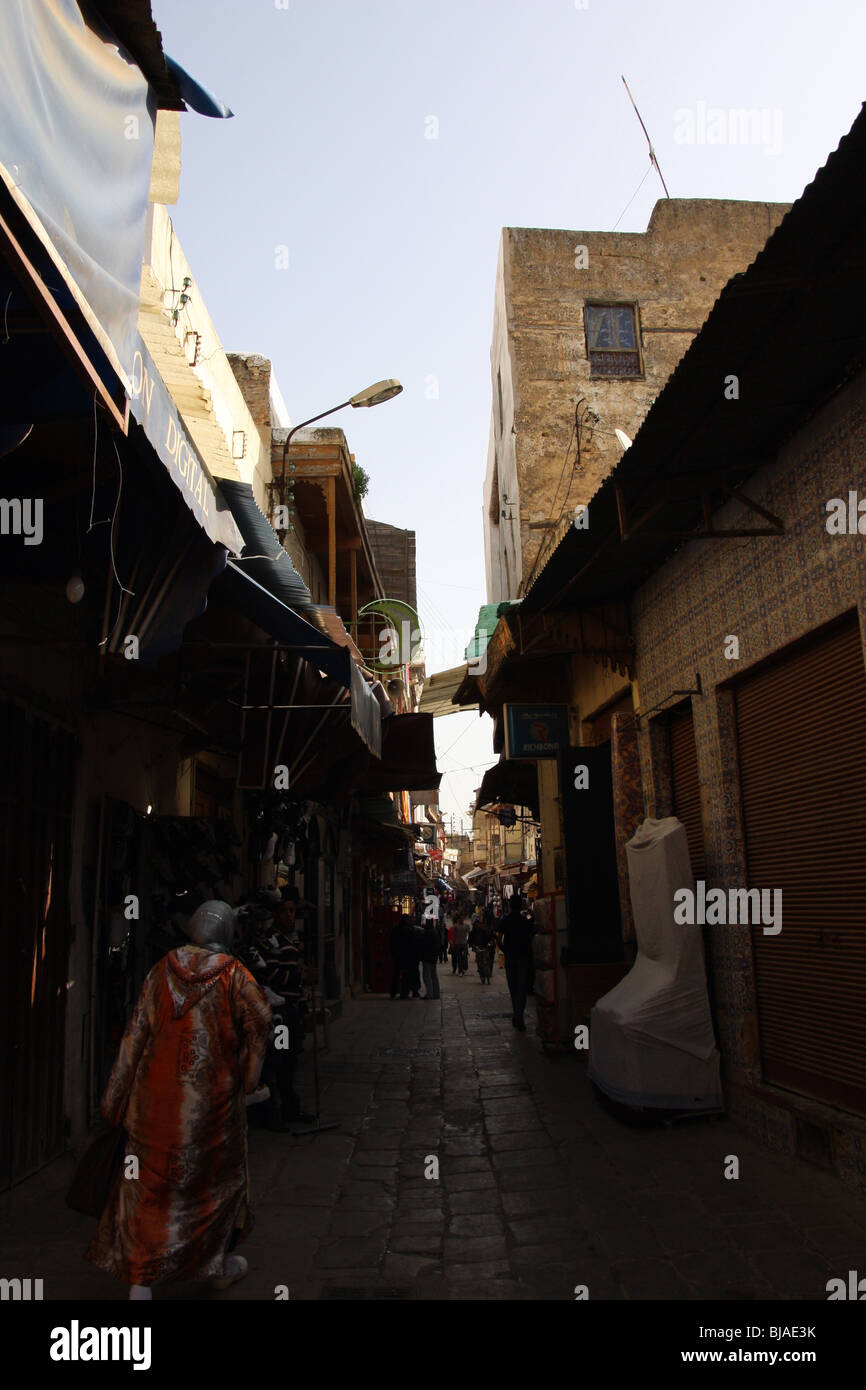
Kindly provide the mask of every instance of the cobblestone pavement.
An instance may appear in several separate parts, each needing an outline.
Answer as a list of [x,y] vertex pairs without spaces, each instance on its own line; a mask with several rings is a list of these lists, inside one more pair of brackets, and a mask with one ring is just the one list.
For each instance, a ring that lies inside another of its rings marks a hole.
[[[636,1128],[614,1117],[595,1100],[579,1055],[545,1056],[535,1035],[531,1000],[525,1035],[513,1030],[503,970],[485,987],[474,973],[453,979],[450,967],[440,967],[441,1002],[366,998],[348,1002],[320,1059],[322,1125],[339,1121],[339,1129],[301,1137],[253,1131],[249,1139],[257,1226],[244,1248],[251,1268],[247,1279],[219,1295],[198,1284],[156,1290],[156,1298],[274,1299],[276,1286],[285,1285],[291,1299],[483,1299],[574,1300],[576,1285],[587,1285],[590,1299],[826,1299],[826,1280],[866,1266],[866,1204],[820,1170],[777,1157],[723,1119],[697,1118],[666,1127]],[[46,1298],[123,1298],[127,1290],[81,1261],[93,1223],[67,1210],[62,1200],[74,1164],[65,1157],[0,1202],[3,1274],[44,1276]],[[312,1101],[312,1058],[309,1043],[302,1059],[299,1088],[306,1105]],[[740,1179],[724,1179],[728,1155],[739,1157]]]

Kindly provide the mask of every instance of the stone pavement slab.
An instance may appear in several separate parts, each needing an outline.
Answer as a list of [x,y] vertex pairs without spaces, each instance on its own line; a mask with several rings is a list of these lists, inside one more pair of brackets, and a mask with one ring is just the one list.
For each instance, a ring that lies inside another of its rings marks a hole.
[[[496,969],[492,986],[441,970],[442,999],[431,1004],[367,997],[346,1002],[319,1060],[322,1123],[339,1123],[339,1130],[308,1134],[250,1132],[250,1173],[257,1224],[243,1251],[251,1265],[247,1279],[218,1295],[202,1284],[157,1288],[156,1299],[272,1299],[279,1283],[297,1300],[574,1301],[576,1286],[587,1285],[590,1299],[826,1299],[826,1282],[866,1263],[866,1203],[824,1172],[772,1155],[726,1120],[699,1118],[666,1128],[625,1123],[596,1101],[578,1054],[547,1056],[534,1035],[531,1000],[525,1035],[512,1029],[503,970]],[[0,1237],[4,1261],[45,1280],[45,1298],[123,1299],[127,1291],[81,1259],[94,1224],[63,1205],[75,1163],[68,1155],[0,1199]],[[310,1049],[300,1058],[299,1087],[305,1109],[314,1108]],[[740,1158],[740,1179],[724,1178],[726,1156]]]

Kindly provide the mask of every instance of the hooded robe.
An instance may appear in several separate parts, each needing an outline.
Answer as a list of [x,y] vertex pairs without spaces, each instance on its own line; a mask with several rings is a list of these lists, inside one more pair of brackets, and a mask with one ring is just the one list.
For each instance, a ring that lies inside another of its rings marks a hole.
[[120,1047],[100,1109],[109,1124],[124,1126],[128,1137],[125,1152],[138,1158],[138,1177],[119,1176],[85,1258],[129,1284],[145,1285],[223,1276],[226,1251],[249,1230],[246,1095],[257,1088],[271,1024],[271,1010],[258,986],[241,962],[208,943],[208,948],[193,944],[170,952],[149,971]]

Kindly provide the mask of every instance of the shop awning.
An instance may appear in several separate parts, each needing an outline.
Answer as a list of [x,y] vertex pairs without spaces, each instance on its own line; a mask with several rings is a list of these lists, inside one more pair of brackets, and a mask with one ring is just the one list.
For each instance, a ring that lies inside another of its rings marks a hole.
[[[337,645],[348,649],[358,665],[363,665],[363,656],[334,606],[318,604],[311,606],[306,616]],[[375,682],[382,694],[390,708],[385,712],[393,712],[393,706],[389,700],[380,681]]]
[[244,571],[231,559],[218,582],[220,596],[232,603],[258,626],[351,692],[350,721],[357,734],[376,759],[382,757],[382,715],[378,700],[364,679],[348,648],[337,645]]
[[502,760],[485,772],[476,799],[477,809],[500,802],[526,807],[537,818],[539,810],[536,762]]
[[142,255],[154,143],[154,117],[148,83],[140,69],[99,25],[90,20],[73,0],[44,0],[38,4],[9,0],[0,10],[0,178],[53,261],[48,285],[69,290],[124,386],[135,340]]
[[200,84],[177,62],[163,51],[161,34],[153,20],[151,0],[91,0],[91,7],[97,11],[132,56],[151,86],[160,108],[179,111],[189,109],[209,117],[227,118],[233,115],[229,108]]
[[398,714],[384,720],[381,761],[372,765],[364,778],[361,791],[365,796],[377,792],[408,791],[439,786],[441,776],[436,766],[432,716],[424,714]]
[[211,540],[223,545],[234,555],[240,555],[244,546],[244,538],[233,517],[227,498],[222,495],[189,434],[143,339],[139,336],[132,362],[130,393],[130,412],[141,427],[193,516]]
[[[461,712],[461,708],[453,703],[453,697],[463,684],[468,668],[468,662],[462,665],[430,675],[426,678],[420,701],[420,712],[429,714],[436,718]],[[463,704],[462,709],[477,708],[477,705]]]
[[240,566],[246,575],[268,590],[282,603],[290,607],[309,607],[312,603],[310,591],[294,567],[288,554],[281,544],[274,530],[255,500],[251,484],[231,479],[223,479],[221,489],[242,536],[244,544],[241,554]]
[[519,604],[519,600],[509,600],[494,604],[486,604],[481,607],[473,637],[464,652],[468,662],[474,664],[476,668],[482,668],[488,643],[502,614]]

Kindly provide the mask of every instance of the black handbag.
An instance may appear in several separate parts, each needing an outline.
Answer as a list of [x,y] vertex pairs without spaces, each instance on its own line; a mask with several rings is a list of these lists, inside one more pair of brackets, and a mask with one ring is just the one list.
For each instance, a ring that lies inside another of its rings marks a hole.
[[74,1177],[66,1197],[66,1204],[72,1209],[97,1219],[101,1217],[123,1163],[126,1147],[126,1133],[122,1127],[112,1127],[103,1130],[97,1134],[80,1160]]

